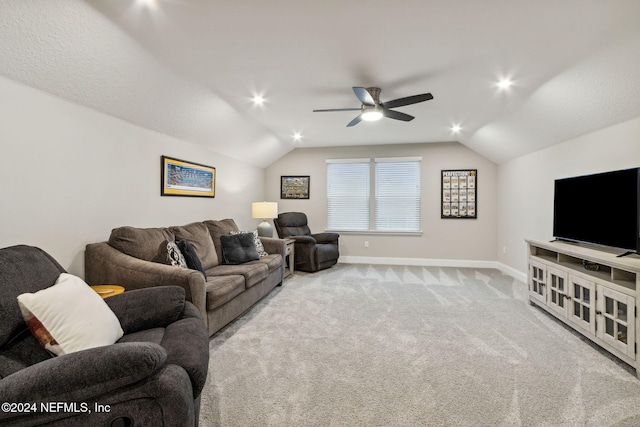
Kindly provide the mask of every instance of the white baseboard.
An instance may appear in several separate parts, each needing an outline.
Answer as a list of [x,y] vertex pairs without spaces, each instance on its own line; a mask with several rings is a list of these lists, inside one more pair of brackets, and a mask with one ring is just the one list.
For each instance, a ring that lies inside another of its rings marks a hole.
[[528,283],[528,278],[527,274],[505,264],[497,262],[498,266],[497,268],[502,272],[513,277],[517,280],[525,284]]
[[504,273],[513,277],[517,280],[526,283],[527,281],[527,275],[515,269],[497,261],[470,260],[448,259],[405,258],[387,257],[372,257],[350,256],[341,256],[338,263],[349,264],[363,264],[386,265],[401,265],[414,266],[437,267],[483,268],[497,269]]
[[468,260],[450,259],[437,259],[415,258],[380,257],[341,256],[338,262],[349,264],[366,264],[389,265],[427,266],[428,267],[458,267],[481,268],[498,268],[498,263],[494,261]]

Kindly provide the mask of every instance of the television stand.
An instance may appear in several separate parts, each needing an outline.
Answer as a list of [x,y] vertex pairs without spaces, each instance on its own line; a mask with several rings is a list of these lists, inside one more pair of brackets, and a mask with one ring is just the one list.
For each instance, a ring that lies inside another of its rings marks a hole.
[[528,283],[530,304],[537,306],[580,333],[615,356],[636,369],[637,375],[640,379],[640,359],[637,354],[637,345],[640,340],[640,320],[638,316],[638,307],[640,303],[640,259],[633,257],[621,259],[612,248],[598,247],[560,241],[552,241],[526,240],[528,244]]

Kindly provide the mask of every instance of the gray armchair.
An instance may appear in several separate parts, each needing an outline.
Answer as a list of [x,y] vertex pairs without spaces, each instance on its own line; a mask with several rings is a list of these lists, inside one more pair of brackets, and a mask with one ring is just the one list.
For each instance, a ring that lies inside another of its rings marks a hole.
[[[183,287],[160,287],[130,291],[105,300],[120,322],[125,335],[114,345],[98,347],[54,357],[40,345],[27,328],[17,302],[17,295],[50,287],[64,270],[50,255],[38,248],[21,245],[0,249],[0,388],[1,401],[36,404],[35,411],[0,411],[0,424],[10,426],[58,425],[66,426],[194,426],[198,424],[200,394],[206,379],[208,367],[208,334],[198,312],[193,305],[185,300]],[[59,402],[69,404],[58,411],[41,410],[41,403]],[[103,411],[94,411],[97,404]]]
[[313,234],[308,226],[306,214],[298,212],[289,212],[280,214],[274,220],[274,224],[280,238],[290,238],[295,240],[295,269],[308,272],[313,272],[330,267],[337,263],[339,256],[339,246],[338,244],[339,234],[326,232]]

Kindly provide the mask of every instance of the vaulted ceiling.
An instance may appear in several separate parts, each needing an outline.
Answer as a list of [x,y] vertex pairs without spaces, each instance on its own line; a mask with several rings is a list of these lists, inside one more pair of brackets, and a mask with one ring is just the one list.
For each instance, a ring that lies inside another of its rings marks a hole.
[[[305,147],[458,141],[497,163],[640,115],[640,0],[402,0],[335,0],[319,1],[294,0],[1,0],[0,5],[0,75],[141,126],[205,146],[217,152],[264,167],[296,147]],[[433,100],[396,109],[416,117],[407,123],[389,119],[345,127],[358,112],[313,113],[312,109],[360,107],[351,86],[381,87],[381,101],[430,92]],[[505,90],[495,85],[502,78],[511,78],[513,85]],[[257,94],[266,98],[263,106],[254,105],[250,99]],[[451,131],[453,124],[461,127],[459,134]],[[301,141],[294,140],[293,133],[302,133]]]

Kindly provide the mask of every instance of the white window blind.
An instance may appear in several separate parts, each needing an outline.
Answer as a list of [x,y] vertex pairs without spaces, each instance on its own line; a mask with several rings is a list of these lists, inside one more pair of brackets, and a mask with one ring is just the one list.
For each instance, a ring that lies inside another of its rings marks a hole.
[[[408,158],[391,158],[327,160],[327,229],[347,231],[413,232],[419,232],[421,227],[421,157],[410,157]],[[376,195],[372,199],[371,194]]]
[[360,231],[369,229],[370,219],[370,159],[351,159],[349,160],[327,160],[327,229],[346,230]]
[[421,180],[420,161],[415,159],[375,159],[375,220],[376,230],[385,231],[420,231],[421,196],[420,182]]

